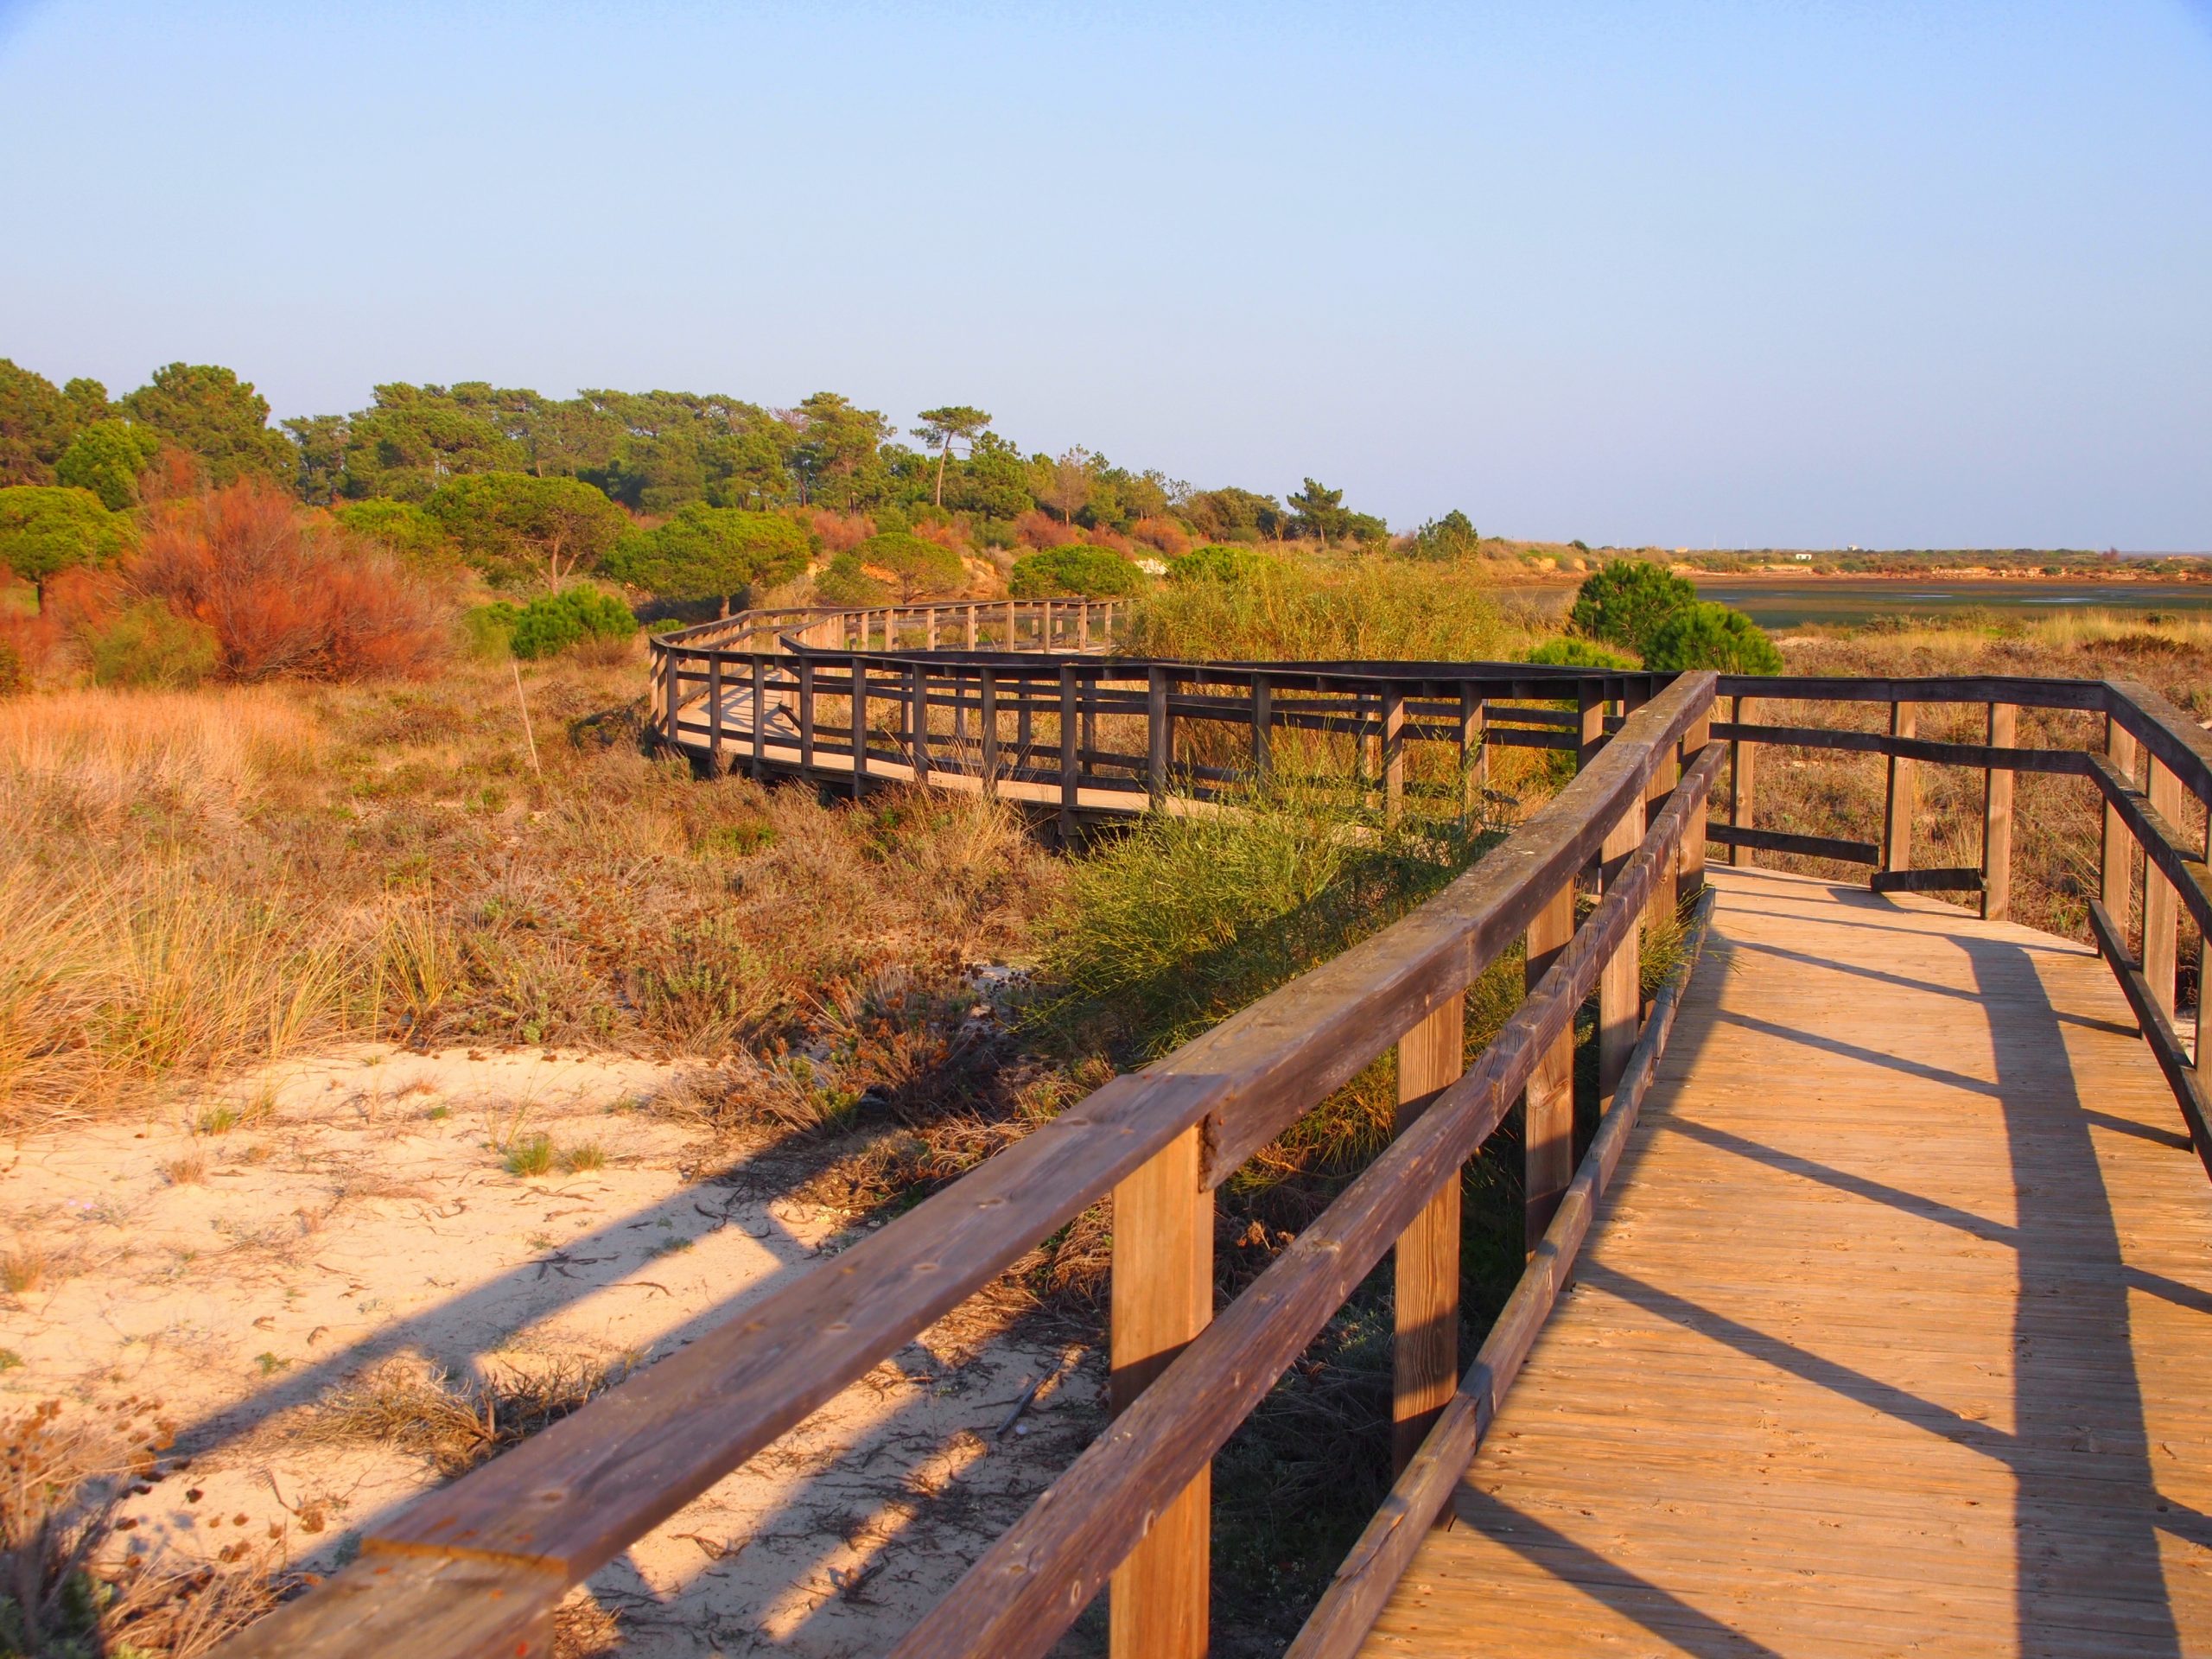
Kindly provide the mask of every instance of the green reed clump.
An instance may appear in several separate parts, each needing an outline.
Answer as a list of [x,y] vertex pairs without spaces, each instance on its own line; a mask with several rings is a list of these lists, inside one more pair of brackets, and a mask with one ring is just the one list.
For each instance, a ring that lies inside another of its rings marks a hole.
[[1295,559],[1268,560],[1240,580],[1164,584],[1137,602],[1116,643],[1128,654],[1163,658],[1267,660],[1499,660],[1516,658],[1535,636],[1502,611],[1486,579],[1472,565],[1367,556],[1344,563]]

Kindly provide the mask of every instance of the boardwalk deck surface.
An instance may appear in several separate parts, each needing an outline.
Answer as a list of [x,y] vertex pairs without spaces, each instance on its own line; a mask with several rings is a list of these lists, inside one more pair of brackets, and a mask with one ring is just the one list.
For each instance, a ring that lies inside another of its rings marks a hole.
[[2087,949],[1940,905],[1763,872],[1719,870],[1713,937],[1606,1209],[1577,1273],[1456,1496],[1454,1524],[1431,1534],[1363,1650],[1382,1655],[2050,1655],[2095,1659],[2212,1652],[2212,1192],[2108,969]]

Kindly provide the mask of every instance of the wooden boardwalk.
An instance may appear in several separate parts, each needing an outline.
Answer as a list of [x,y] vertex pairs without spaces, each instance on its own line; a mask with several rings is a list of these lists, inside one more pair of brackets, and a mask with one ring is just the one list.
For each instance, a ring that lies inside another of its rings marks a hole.
[[1454,1497],[1454,1524],[1429,1535],[1362,1651],[1382,1655],[2052,1655],[2097,1659],[2212,1652],[2212,1194],[2111,971],[2091,950],[1935,902],[1754,870],[1719,870],[1713,931],[1610,1198],[1565,1294]]

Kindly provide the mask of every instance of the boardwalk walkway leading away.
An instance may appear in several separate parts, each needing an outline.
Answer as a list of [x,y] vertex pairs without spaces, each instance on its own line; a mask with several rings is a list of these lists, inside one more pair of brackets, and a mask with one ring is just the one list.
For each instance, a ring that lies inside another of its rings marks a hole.
[[1430,1534],[1363,1649],[1371,1655],[2175,1656],[2212,1652],[2212,1221],[2203,1174],[2111,972],[2094,950],[1932,901],[1760,871],[1720,871],[1711,936],[1606,1205],[1563,1295],[1453,1500],[1454,1525]]
[[[1115,618],[1077,601],[997,601],[835,613],[750,613],[654,641],[654,736],[711,778],[735,766],[861,794],[882,784],[978,790],[1055,812],[1064,836],[1098,817],[1221,809],[1321,760],[1338,798],[1384,821],[1489,815],[1493,750],[1554,750],[1506,838],[1419,908],[1140,1069],[1110,1078],[892,1221],[450,1486],[361,1527],[361,1558],[226,1647],[224,1659],[543,1659],[560,1599],[1096,1205],[1111,1205],[1110,1424],[889,1649],[893,1659],[1041,1659],[1103,1592],[1114,1659],[1203,1659],[1211,1650],[1211,1460],[1379,1267],[1391,1274],[1393,1483],[1290,1649],[1290,1659],[1378,1655],[2014,1655],[2071,1659],[2211,1654],[2212,1102],[2181,953],[2212,934],[2212,734],[2154,690],[2126,681],[1673,676],[1480,663],[1179,663],[1096,654]],[[1395,1051],[1394,1138],[1224,1306],[1216,1308],[1214,1193],[1341,1086]],[[1517,1131],[1529,1257],[1471,1365],[1459,1352],[1464,1166],[1509,1120]],[[2026,772],[2040,804],[2080,790],[2101,841],[2073,851],[2095,951],[2008,924],[2016,779]],[[1831,754],[1880,758],[1881,821],[1758,823],[1758,753],[1796,768]],[[1979,773],[1983,812],[1974,864],[1914,862],[1919,767]],[[1468,989],[1511,951],[1524,979],[1520,1005],[1471,1052]],[[1647,997],[1640,939],[1686,917],[1704,946]],[[1595,1130],[1577,1162],[1577,1017],[1592,1008]],[[1863,887],[1751,870],[1769,853],[1871,869]]]

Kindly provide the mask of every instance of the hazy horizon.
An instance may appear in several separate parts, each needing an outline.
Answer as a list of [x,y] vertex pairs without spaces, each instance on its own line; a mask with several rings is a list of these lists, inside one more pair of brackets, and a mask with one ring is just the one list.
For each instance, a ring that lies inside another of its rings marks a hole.
[[1487,534],[1661,547],[2212,547],[2212,6],[2202,4],[1554,8],[1152,8],[401,4],[322,10],[0,3],[0,141],[17,232],[0,257],[0,353],[56,379],[88,373],[124,391],[170,359],[223,362],[257,385],[281,416],[359,409],[378,380],[717,391],[779,406],[830,388],[906,424],[933,403],[978,403],[1027,448],[1085,444],[1124,464],[1281,494],[1310,473],[1402,528],[1459,506]]

